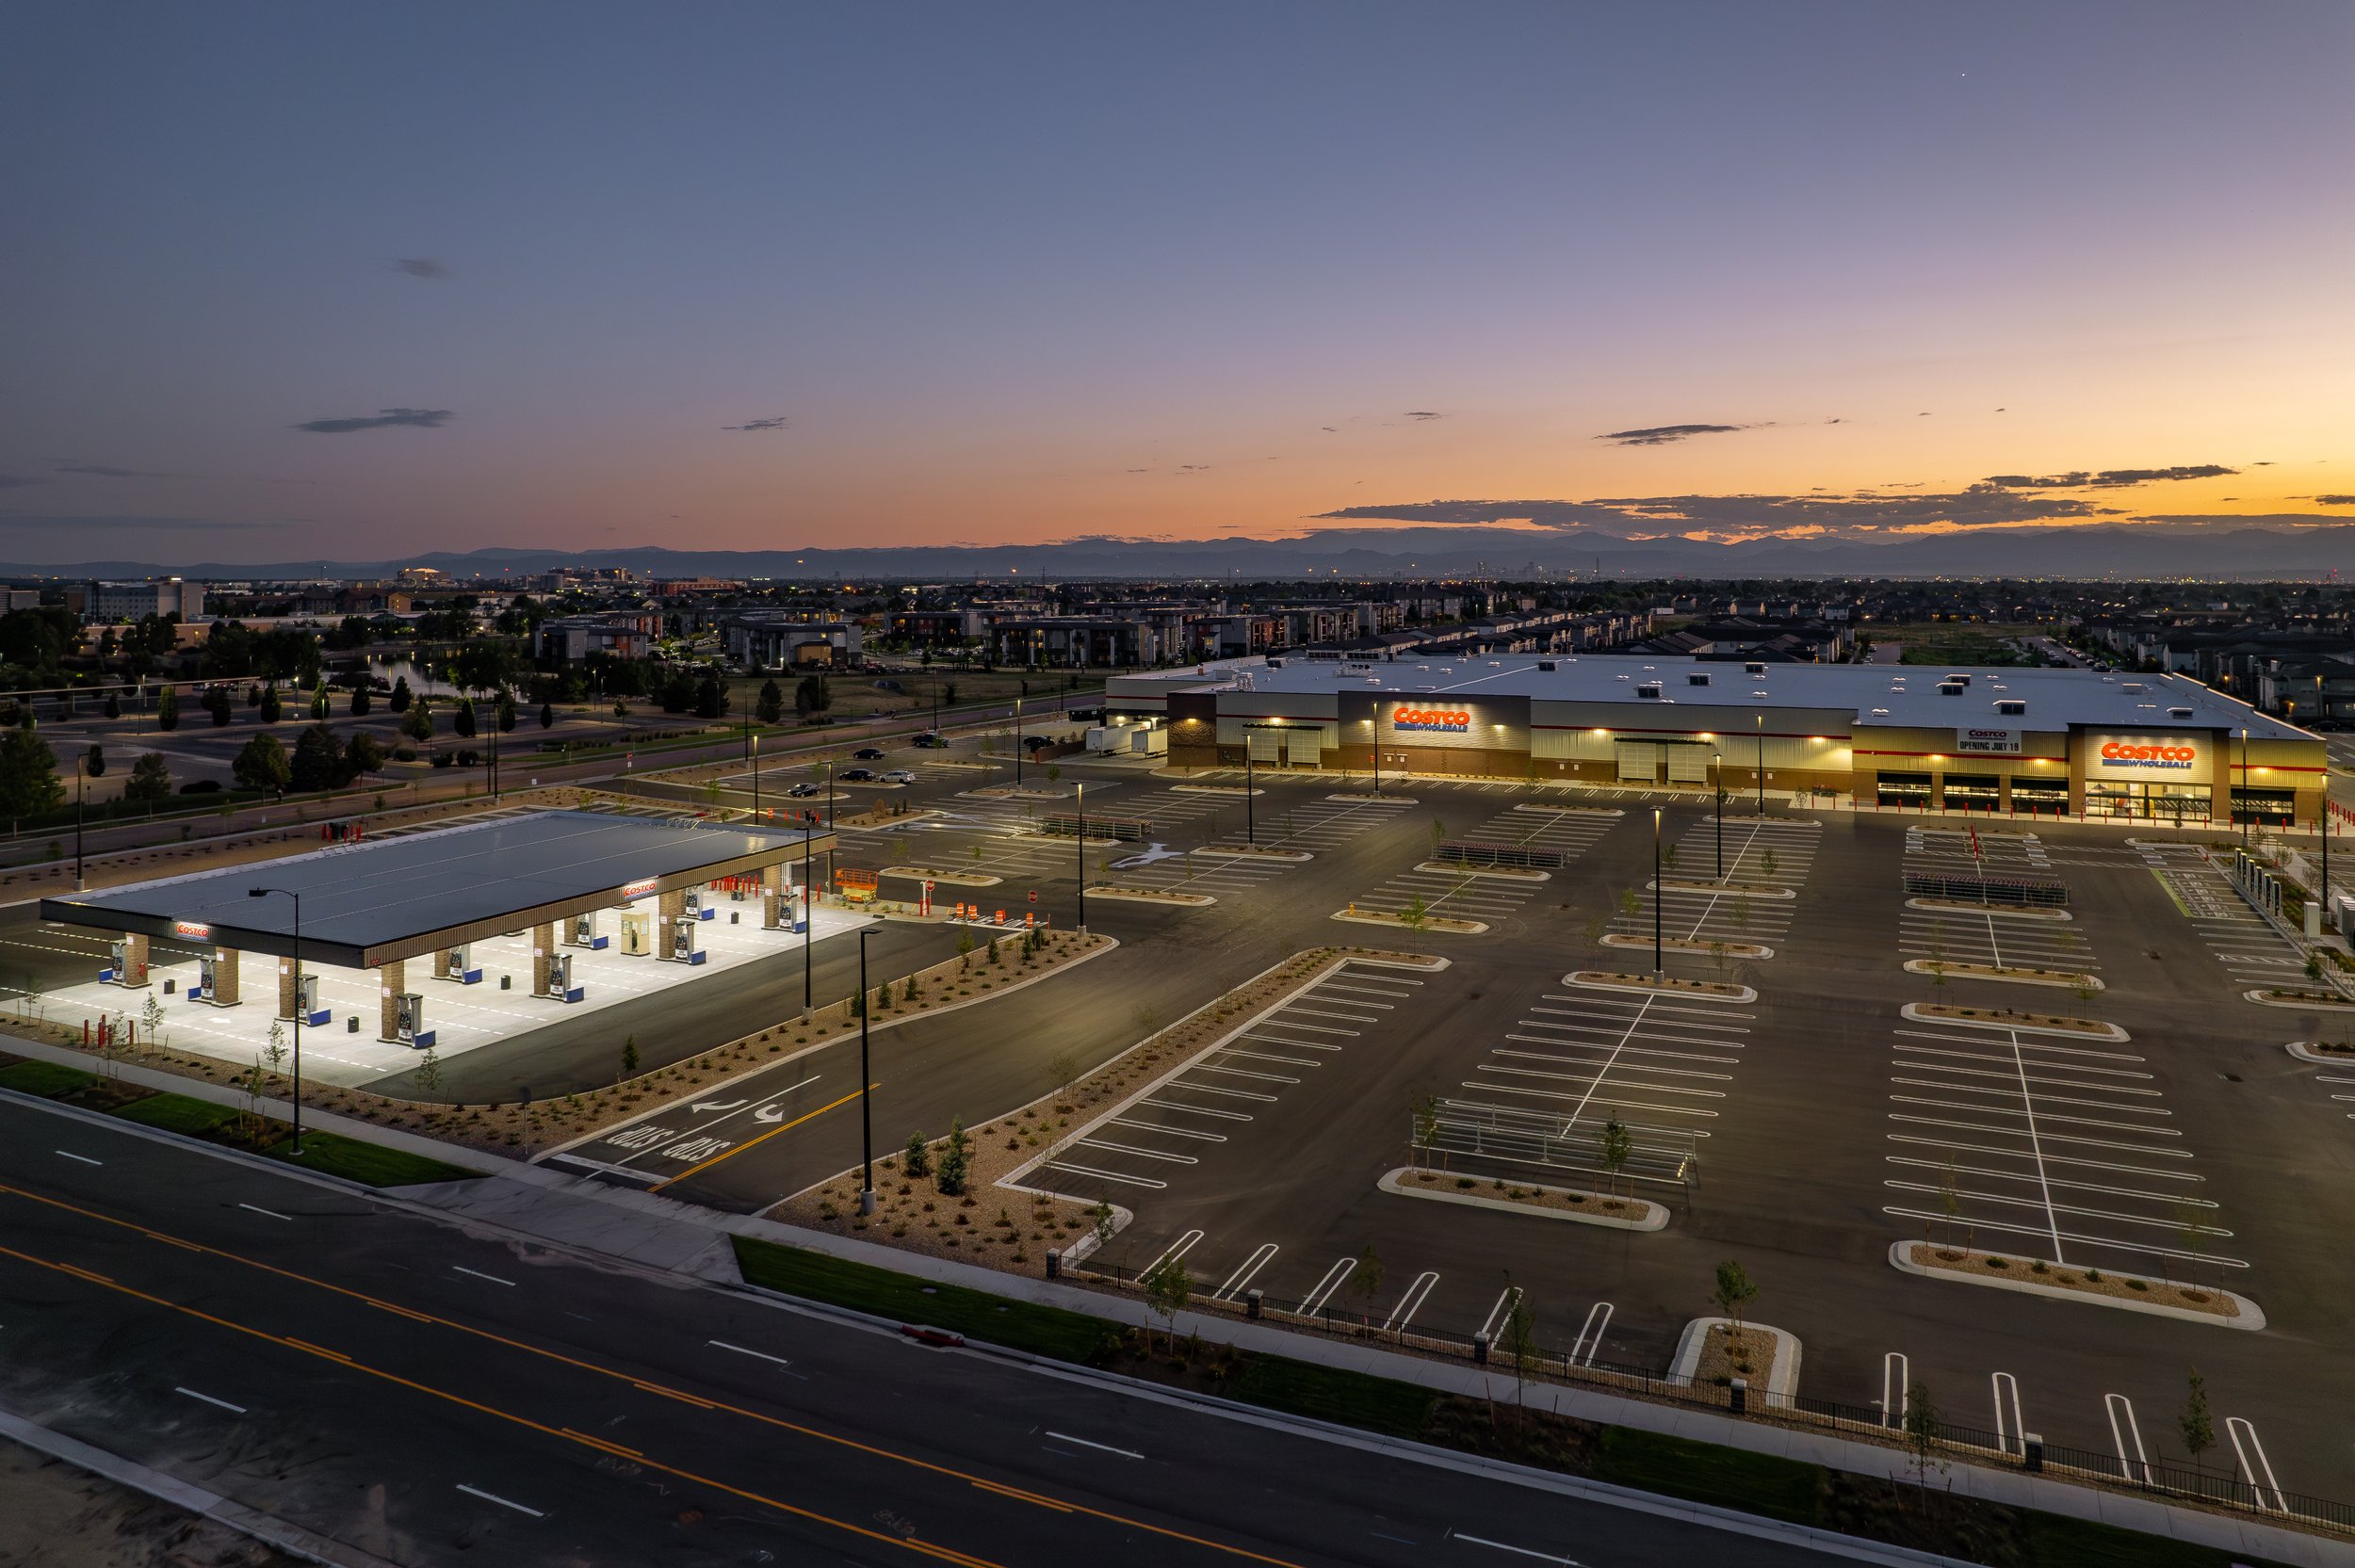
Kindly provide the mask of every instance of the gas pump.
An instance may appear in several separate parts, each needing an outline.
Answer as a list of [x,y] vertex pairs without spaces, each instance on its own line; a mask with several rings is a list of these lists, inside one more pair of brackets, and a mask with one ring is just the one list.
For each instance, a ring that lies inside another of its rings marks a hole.
[[404,993],[396,996],[396,1038],[400,1043],[420,1050],[430,1048],[434,1043],[435,1035],[424,1027],[425,998],[421,994]]
[[298,983],[298,1001],[299,1014],[306,1024],[321,1027],[331,1022],[331,1013],[318,1006],[318,976],[306,974],[300,977]]
[[550,994],[565,1003],[581,1001],[586,992],[573,983],[573,956],[566,953],[559,953],[551,956],[549,962],[548,982]]
[[683,890],[683,913],[687,918],[696,920],[710,920],[716,917],[717,910],[708,900],[706,888],[699,885]]
[[782,896],[784,922],[787,929],[795,934],[802,934],[807,929],[808,913],[804,889],[790,885]]
[[470,945],[454,945],[445,952],[446,978],[464,985],[479,984],[482,977],[479,968],[471,964]]
[[595,933],[593,915],[586,913],[572,917],[569,941],[573,946],[593,950],[601,950],[607,948],[609,938]]
[[686,919],[680,919],[673,925],[671,959],[691,965],[699,965],[706,962],[707,955],[694,946],[694,925]]
[[190,1000],[211,999],[215,992],[217,966],[217,958],[200,955],[199,961],[199,978],[197,986],[190,993]]
[[109,968],[102,974],[102,982],[127,984],[127,945],[122,941],[117,940],[109,944]]

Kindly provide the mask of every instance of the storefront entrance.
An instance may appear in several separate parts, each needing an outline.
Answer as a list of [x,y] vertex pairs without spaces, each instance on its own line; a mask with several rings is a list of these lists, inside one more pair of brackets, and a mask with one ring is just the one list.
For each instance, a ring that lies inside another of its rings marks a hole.
[[2213,791],[2206,785],[2088,782],[2086,786],[2085,814],[2088,818],[2136,818],[2173,823],[2206,822],[2213,817]]

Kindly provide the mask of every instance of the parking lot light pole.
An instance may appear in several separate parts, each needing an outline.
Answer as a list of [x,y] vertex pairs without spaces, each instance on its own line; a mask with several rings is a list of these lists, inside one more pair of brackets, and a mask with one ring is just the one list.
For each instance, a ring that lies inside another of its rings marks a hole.
[[294,901],[293,949],[296,1010],[294,1017],[293,1046],[292,1149],[295,1158],[301,1155],[300,1091],[300,1050],[305,998],[302,983],[304,978],[300,944],[300,895],[291,889],[255,886],[249,888],[248,897],[257,898],[275,894],[286,896]]
[[85,891],[83,820],[84,807],[84,785],[88,773],[88,758],[85,754],[76,757],[75,824],[75,844],[74,848],[76,892]]
[[752,790],[752,819],[756,825],[760,819],[758,759],[757,755],[758,736],[753,734],[750,737],[750,750]]
[[1716,879],[1722,884],[1726,876],[1723,856],[1723,821],[1725,803],[1722,753],[1713,750],[1713,755],[1715,760],[1715,795],[1716,799],[1715,832]]
[[1760,816],[1764,816],[1763,778],[1763,716],[1762,711],[1756,717],[1758,732],[1758,756],[1756,773],[1757,800],[1757,810]]
[[872,1177],[871,1095],[869,1091],[872,1081],[869,1072],[869,1029],[871,1004],[868,992],[867,940],[874,933],[871,922],[860,929],[859,959],[860,1067],[863,1173],[859,1203],[862,1215],[872,1215],[877,1207]]
[[1086,846],[1084,814],[1084,781],[1074,784],[1077,802],[1077,853],[1079,882],[1078,904],[1078,924],[1082,931],[1086,926],[1085,897],[1086,858]]
[[1022,784],[1023,750],[1021,721],[1021,699],[1015,698],[1013,706],[1014,731],[1016,768],[1015,785],[1018,791]]
[[2250,838],[2249,825],[2253,811],[2251,803],[2248,800],[2249,728],[2244,724],[2241,734],[2241,749],[2239,799],[2233,802],[2234,815],[2241,818],[2243,848],[2245,853],[2249,848]]
[[1255,803],[1250,734],[1247,727],[1244,732],[1246,812],[1246,844],[1256,843]]
[[1659,883],[1661,873],[1661,847],[1663,814],[1661,808],[1655,807],[1653,812],[1654,819],[1654,871],[1653,885],[1655,952],[1655,979],[1660,978],[1664,970],[1662,913],[1664,900]]

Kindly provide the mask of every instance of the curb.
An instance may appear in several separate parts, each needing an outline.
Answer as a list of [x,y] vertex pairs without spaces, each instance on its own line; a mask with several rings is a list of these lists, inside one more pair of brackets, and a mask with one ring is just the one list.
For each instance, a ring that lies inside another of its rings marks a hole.
[[[1681,996],[1693,999],[1740,1005],[1754,1002],[1758,996],[1757,989],[1746,985],[1736,986],[1727,985],[1725,991],[1705,991],[1679,986],[1658,986],[1628,982],[1607,978],[1606,972],[1577,970],[1564,977],[1564,983],[1599,990],[1650,996]],[[1696,982],[1720,986],[1726,982]]]
[[[1409,1168],[1395,1168],[1378,1179],[1377,1189],[1399,1196],[1464,1205],[1540,1218],[1647,1233],[1659,1231],[1666,1225],[1670,1212],[1663,1205],[1635,1196],[1618,1201],[1638,1205],[1644,1212],[1640,1218],[1631,1219],[1601,1212],[1539,1207],[1457,1189],[1435,1189],[1405,1182]],[[1566,1195],[1574,1192],[1602,1202],[1604,1195],[1591,1191],[1529,1183],[1513,1184],[1545,1193]]]
[[2133,1038],[2125,1029],[2114,1024],[2103,1023],[2103,1032],[2061,1028],[2023,1022],[2007,1022],[1999,1019],[1949,1017],[1938,1015],[1925,1015],[1920,1010],[1925,1004],[1907,1003],[1901,1010],[1901,1016],[1909,1022],[2006,1030],[2082,1041],[2097,1040],[2111,1043],[2127,1043]]
[[[1764,1334],[1775,1341],[1776,1352],[1765,1386],[1760,1391],[1772,1400],[1791,1398],[1798,1377],[1803,1348],[1795,1335],[1769,1325],[1744,1323],[1740,1332]],[[1731,1327],[1731,1319],[1720,1317],[1707,1317],[1690,1320],[1681,1334],[1666,1381],[1690,1386],[1696,1377],[1708,1331],[1721,1326]]]
[[[1918,1242],[1908,1239],[1892,1242],[1888,1261],[1900,1271],[1925,1278],[1976,1285],[2202,1324],[2207,1326],[2254,1332],[2263,1331],[2267,1325],[2264,1313],[2254,1301],[2234,1292],[2220,1289],[2217,1293],[2235,1303],[2241,1316],[2229,1317],[2160,1303],[2081,1291],[2028,1280],[2007,1280],[1932,1268],[1914,1261],[1908,1253]],[[2114,1272],[2112,1277],[2125,1279],[2144,1277]]]
[[2312,1042],[2292,1042],[2283,1046],[2289,1055],[2299,1060],[2317,1065],[2332,1065],[2355,1070],[2355,1055],[2325,1052],[2316,1049]]
[[[1411,936],[1421,936],[1427,930],[1433,934],[1454,935],[1472,935],[1483,934],[1490,929],[1487,923],[1445,916],[1427,916],[1422,929],[1410,928],[1402,919],[1350,913],[1346,911],[1334,913],[1329,918],[1338,921],[1376,926],[1405,932]],[[1452,925],[1443,927],[1437,923],[1443,919],[1451,921]]]
[[1942,972],[1951,978],[2074,990],[2089,989],[2097,992],[2108,989],[2103,980],[2088,974],[2064,976],[2054,974],[2038,975],[2022,971],[2002,972],[1992,966],[1963,962],[1914,959],[1906,961],[1903,966],[1906,972],[1920,975],[1934,975]]

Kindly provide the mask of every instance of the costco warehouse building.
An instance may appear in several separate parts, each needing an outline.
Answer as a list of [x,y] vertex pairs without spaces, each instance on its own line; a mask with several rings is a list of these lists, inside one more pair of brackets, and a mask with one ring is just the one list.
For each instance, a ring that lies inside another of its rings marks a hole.
[[2183,676],[2102,673],[2085,670],[1745,663],[1592,655],[1365,663],[1269,657],[1112,677],[1106,690],[1107,721],[1166,724],[1172,766],[1304,768],[1355,773],[1436,774],[1621,785],[1813,792],[1854,799],[1859,806],[2204,822],[2244,818],[2274,823],[2315,821],[2328,777],[2323,741]]

